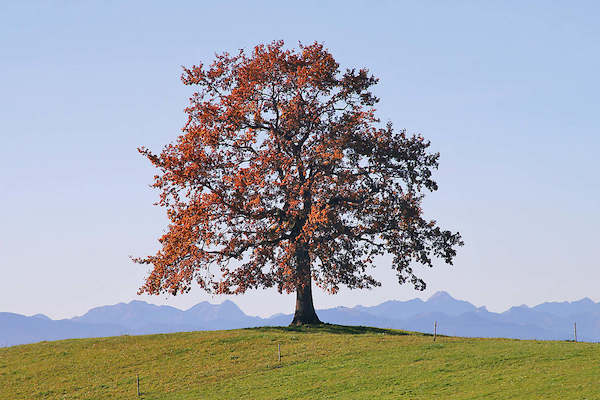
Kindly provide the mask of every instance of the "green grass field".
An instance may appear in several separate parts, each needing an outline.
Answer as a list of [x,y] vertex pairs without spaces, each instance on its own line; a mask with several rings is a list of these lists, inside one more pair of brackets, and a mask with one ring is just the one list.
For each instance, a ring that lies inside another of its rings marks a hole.
[[[475,339],[439,337],[435,343],[429,335],[379,329],[327,325],[320,327],[288,328],[269,328],[69,340],[0,348],[0,399],[136,399],[136,374],[140,377],[141,399],[485,399],[600,399],[600,345],[589,343],[528,341],[497,339]],[[281,345],[282,362],[278,362],[277,345]]]

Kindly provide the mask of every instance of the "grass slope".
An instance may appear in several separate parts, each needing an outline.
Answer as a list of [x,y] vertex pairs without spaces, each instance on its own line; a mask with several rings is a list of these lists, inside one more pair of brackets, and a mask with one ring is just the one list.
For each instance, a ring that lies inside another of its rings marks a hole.
[[[136,399],[136,374],[140,375],[142,399],[434,399],[600,399],[600,349],[597,344],[441,337],[434,343],[429,335],[379,329],[327,325],[320,327],[290,328],[261,328],[226,331],[68,340],[0,348],[0,399]],[[282,360],[278,363],[277,344],[281,344]]]

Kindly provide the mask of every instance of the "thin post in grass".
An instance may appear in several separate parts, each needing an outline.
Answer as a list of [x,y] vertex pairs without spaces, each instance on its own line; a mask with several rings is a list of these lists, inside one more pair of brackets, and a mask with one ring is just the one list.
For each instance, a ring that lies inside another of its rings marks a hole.
[[435,321],[434,324],[434,334],[433,341],[436,341],[437,335],[437,321]]
[[574,341],[577,342],[577,334],[576,321],[574,324]]
[[136,375],[137,387],[137,395],[139,398],[140,394],[140,387],[139,378],[139,374]]
[[281,363],[281,348],[279,342],[278,345],[278,362]]

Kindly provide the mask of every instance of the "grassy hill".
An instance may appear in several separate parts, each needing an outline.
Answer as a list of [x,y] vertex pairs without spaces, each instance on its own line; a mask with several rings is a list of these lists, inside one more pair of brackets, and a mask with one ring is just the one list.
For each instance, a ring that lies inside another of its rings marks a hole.
[[[125,336],[95,339],[79,339],[0,348],[0,399],[136,399],[136,375],[139,374],[142,399],[435,399],[600,399],[600,348],[598,344],[439,337],[435,343],[429,335],[371,328],[329,326],[313,328],[262,328],[212,332],[198,332],[143,336]],[[280,343],[282,358],[279,364],[277,350]]]

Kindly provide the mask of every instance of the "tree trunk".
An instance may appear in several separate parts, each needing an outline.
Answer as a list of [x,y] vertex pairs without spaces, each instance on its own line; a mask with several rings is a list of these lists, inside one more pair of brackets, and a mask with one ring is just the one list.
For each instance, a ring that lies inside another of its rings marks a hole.
[[295,313],[292,323],[289,325],[296,326],[310,324],[322,324],[315,311],[312,297],[310,265],[310,258],[307,251],[301,248],[296,251],[296,266],[299,279],[296,290],[296,296],[297,294]]

